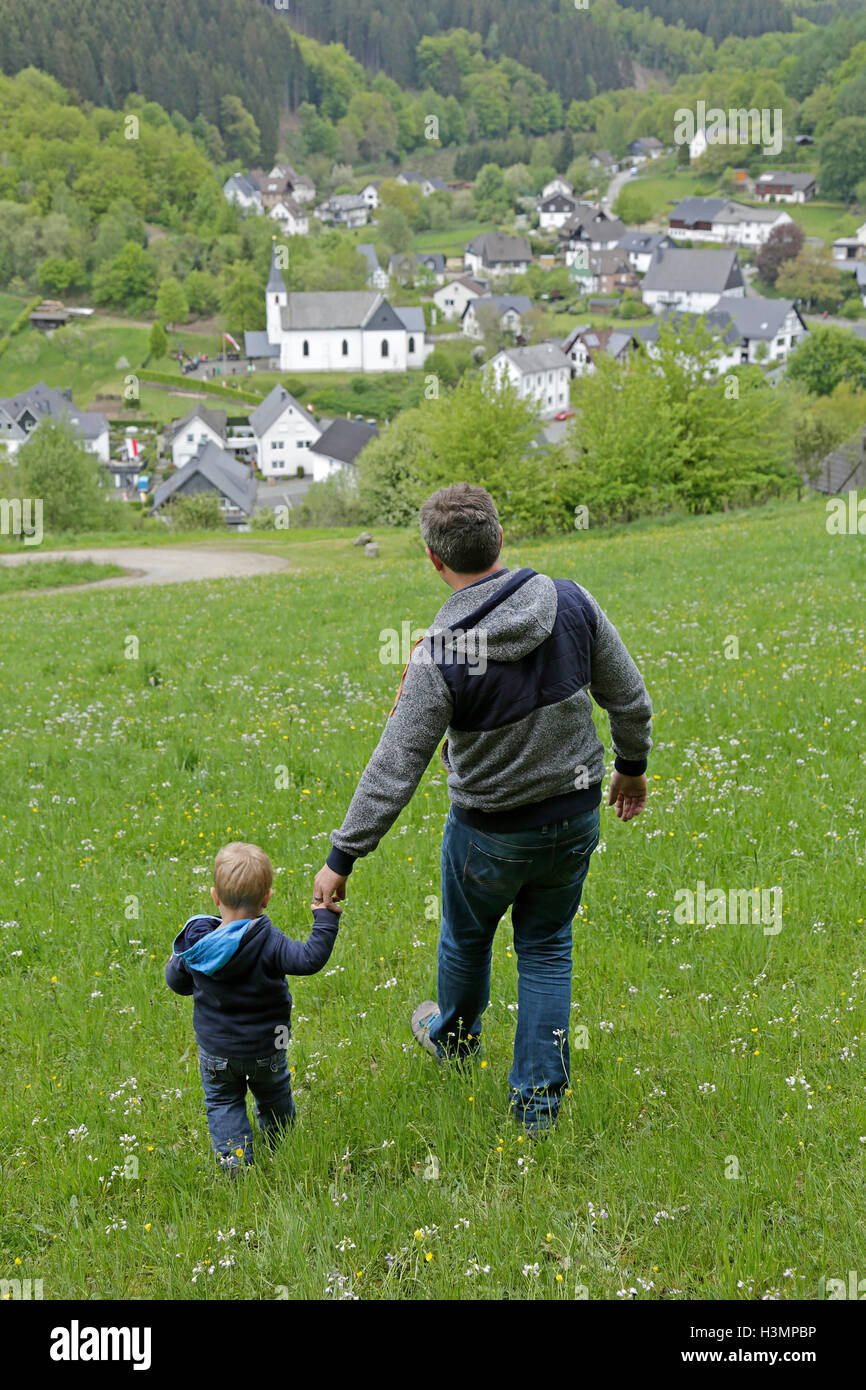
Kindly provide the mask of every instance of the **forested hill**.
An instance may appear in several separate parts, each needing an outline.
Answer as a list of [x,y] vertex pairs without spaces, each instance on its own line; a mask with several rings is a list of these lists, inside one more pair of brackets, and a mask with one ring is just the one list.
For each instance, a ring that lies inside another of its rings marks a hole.
[[64,87],[99,105],[119,109],[130,92],[139,93],[170,111],[178,110],[192,122],[197,116],[224,130],[222,102],[225,96],[239,97],[258,125],[265,160],[276,153],[279,118],[288,103],[293,106],[313,95],[307,88],[308,74],[290,26],[256,0],[108,0],[0,0],[0,69],[9,76],[30,65],[54,76]]

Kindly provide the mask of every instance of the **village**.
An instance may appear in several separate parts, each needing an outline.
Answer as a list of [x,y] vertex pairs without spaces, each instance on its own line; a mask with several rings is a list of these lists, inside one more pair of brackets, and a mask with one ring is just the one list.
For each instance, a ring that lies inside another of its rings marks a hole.
[[[373,239],[382,209],[383,178],[367,180],[353,193],[335,193],[319,201],[313,180],[289,164],[232,174],[223,185],[223,197],[247,218],[268,220],[273,245],[265,293],[265,328],[244,330],[241,342],[224,332],[219,354],[176,355],[182,374],[212,393],[161,426],[126,424],[77,406],[69,390],[40,383],[0,400],[0,441],[13,459],[43,418],[65,419],[102,466],[117,500],[137,499],[150,515],[168,520],[175,498],[215,493],[225,524],[246,529],[256,512],[297,507],[311,485],[338,474],[353,476],[365,446],[387,428],[391,420],[361,413],[319,413],[283,382],[259,390],[258,381],[346,372],[359,376],[418,372],[438,390],[437,374],[425,365],[436,350],[459,342],[471,350],[471,363],[495,391],[507,386],[538,409],[540,442],[562,440],[580,402],[580,384],[607,358],[626,371],[635,354],[657,355],[661,324],[687,335],[703,322],[715,346],[709,372],[720,377],[743,365],[759,366],[772,384],[780,380],[789,356],[810,332],[801,300],[758,294],[756,254],[798,229],[789,209],[812,202],[818,191],[815,173],[773,168],[753,177],[736,168],[728,180],[739,196],[688,196],[673,201],[665,221],[629,225],[619,213],[623,189],[640,189],[641,178],[675,150],[651,136],[633,140],[621,160],[600,149],[588,158],[599,179],[595,202],[558,174],[521,202],[508,225],[469,237],[459,256],[421,250],[394,252],[381,264]],[[285,275],[295,238],[308,238],[315,221],[346,236],[365,265],[366,290],[287,290]],[[832,241],[830,256],[866,306],[866,220],[852,234]],[[424,198],[450,199],[466,186],[404,169],[391,182]],[[28,315],[33,331],[50,336],[90,309],[65,308],[59,301],[42,301]],[[689,147],[689,163],[698,165],[708,145],[701,129]],[[551,308],[560,325],[571,304],[581,307],[564,331],[550,332]],[[259,402],[246,411],[230,397],[239,388]]]

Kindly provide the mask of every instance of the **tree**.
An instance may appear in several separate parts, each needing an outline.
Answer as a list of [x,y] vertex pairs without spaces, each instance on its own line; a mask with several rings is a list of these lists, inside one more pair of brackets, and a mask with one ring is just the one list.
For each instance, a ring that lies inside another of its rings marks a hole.
[[618,196],[613,210],[620,219],[628,224],[640,226],[648,221],[652,215],[653,209],[652,199],[641,189],[625,185],[621,190]]
[[784,296],[805,301],[807,309],[834,311],[842,301],[846,285],[842,274],[824,254],[822,250],[805,243],[794,259],[784,261],[777,274],[776,287]]
[[172,325],[185,321],[189,312],[189,306],[187,298],[181,285],[175,277],[168,276],[161,283],[158,290],[156,301],[156,312],[170,330]]
[[43,499],[43,524],[47,531],[85,531],[106,526],[110,518],[98,461],[85,451],[80,437],[65,419],[44,418],[18,453],[18,467],[23,495]]
[[140,245],[129,241],[114,259],[99,268],[93,278],[93,297],[98,304],[135,311],[149,308],[152,304],[155,273],[153,265]]
[[261,329],[265,327],[265,295],[260,279],[249,265],[240,264],[235,270],[223,294],[221,308],[229,330],[236,337],[248,330]]
[[220,104],[220,125],[228,157],[246,164],[255,163],[260,156],[261,144],[261,137],[258,125],[239,97],[231,94],[227,94],[222,97]]
[[45,293],[64,295],[71,289],[81,285],[84,280],[84,273],[81,265],[77,258],[64,259],[58,256],[49,256],[40,264],[38,271],[38,281],[40,289]]
[[220,301],[219,284],[215,276],[204,270],[193,270],[186,276],[183,288],[191,311],[196,315],[204,317],[212,315],[218,309]]
[[818,149],[820,165],[819,179],[823,195],[847,200],[851,198],[858,182],[866,175],[866,118],[859,115],[836,120],[820,141]]
[[866,388],[866,342],[848,330],[820,324],[801,342],[789,358],[786,375],[789,380],[802,385],[809,394],[819,396],[830,396],[841,382],[847,382],[861,390]]
[[766,285],[775,285],[780,270],[785,262],[795,259],[803,248],[805,237],[802,230],[794,221],[774,228],[764,245],[756,255],[755,262],[761,278]]
[[409,250],[413,240],[412,229],[405,215],[397,207],[386,205],[379,214],[378,225],[379,236],[390,252],[404,252]]
[[191,494],[176,496],[170,504],[169,514],[173,529],[180,531],[211,530],[221,529],[225,524],[217,492],[204,491]]
[[866,419],[866,396],[848,381],[840,381],[830,395],[810,396],[796,393],[794,401],[793,424],[793,461],[799,473],[814,480],[819,475],[821,463],[828,454],[854,435]]
[[149,351],[151,358],[157,361],[166,355],[168,348],[168,342],[165,331],[159,321],[155,321],[151,328],[149,336]]

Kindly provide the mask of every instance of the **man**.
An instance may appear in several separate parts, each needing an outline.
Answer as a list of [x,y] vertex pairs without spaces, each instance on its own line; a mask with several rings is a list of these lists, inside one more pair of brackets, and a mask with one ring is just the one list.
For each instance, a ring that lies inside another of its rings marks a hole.
[[407,804],[440,741],[451,803],[441,846],[442,900],[436,999],[417,1006],[410,1025],[418,1042],[440,1062],[466,1060],[478,1051],[482,1013],[489,1003],[491,947],[498,922],[511,906],[518,971],[518,1017],[510,1082],[512,1111],[531,1134],[553,1125],[569,1078],[568,1035],[572,964],[572,929],[591,855],[598,842],[604,753],[592,721],[592,698],[608,712],[616,757],[607,802],[625,822],[644,810],[652,710],[643,680],[615,629],[590,594],[571,580],[553,580],[528,568],[512,571],[500,563],[502,532],[493,498],[481,487],[459,484],[438,490],[422,506],[419,526],[432,564],[453,591],[408,662],[393,708],[315,883],[314,901],[340,901],[355,859],[371,852]]

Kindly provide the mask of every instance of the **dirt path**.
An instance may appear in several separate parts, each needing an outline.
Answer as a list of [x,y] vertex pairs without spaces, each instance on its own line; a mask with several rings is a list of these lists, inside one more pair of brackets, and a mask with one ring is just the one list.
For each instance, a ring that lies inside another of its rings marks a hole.
[[117,565],[127,570],[126,574],[82,584],[30,590],[16,590],[15,593],[43,594],[142,585],[154,585],[218,579],[254,577],[287,569],[287,561],[282,557],[257,553],[251,550],[167,546],[163,547],[132,547],[85,550],[50,551],[0,556],[0,564],[13,565],[55,560],[87,561]]

